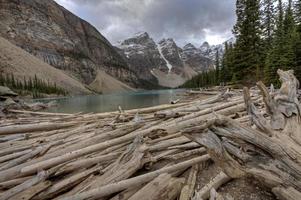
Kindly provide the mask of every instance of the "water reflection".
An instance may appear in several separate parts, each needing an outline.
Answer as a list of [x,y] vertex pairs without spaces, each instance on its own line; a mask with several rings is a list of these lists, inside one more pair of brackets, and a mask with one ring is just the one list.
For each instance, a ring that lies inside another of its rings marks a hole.
[[124,109],[131,109],[149,107],[167,103],[178,98],[178,95],[184,92],[184,90],[155,90],[153,91],[130,92],[114,94],[104,95],[82,96],[66,98],[56,99],[58,106],[53,108],[48,109],[47,111],[52,112],[77,113],[78,112],[101,112],[116,111],[119,105]]

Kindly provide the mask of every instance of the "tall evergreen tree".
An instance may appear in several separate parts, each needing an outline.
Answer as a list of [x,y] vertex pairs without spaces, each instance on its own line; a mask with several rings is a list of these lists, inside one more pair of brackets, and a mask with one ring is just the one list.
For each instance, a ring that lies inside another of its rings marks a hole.
[[220,73],[219,78],[220,82],[224,84],[227,82],[227,75],[228,71],[227,66],[227,59],[229,56],[228,57],[229,51],[228,44],[226,41],[225,46],[225,50],[222,60]]
[[296,25],[296,38],[294,50],[295,50],[295,66],[296,64],[294,71],[295,69],[295,74],[300,81],[301,81],[301,0],[296,0],[294,5],[295,9]]
[[261,48],[262,46],[261,39],[260,8],[259,0],[237,0],[236,5],[237,22],[234,27],[233,32],[236,37],[236,42],[234,50],[234,56],[233,77],[232,81],[241,80],[245,83],[252,83],[256,80],[253,78],[257,76],[256,72],[258,68],[262,72],[262,59]]
[[295,61],[295,50],[294,52],[295,43],[297,39],[296,25],[293,12],[292,4],[292,0],[289,0],[288,5],[286,10],[284,19],[283,24],[283,29],[284,35],[283,39],[285,40],[283,41],[284,47],[284,51],[282,55],[283,61],[283,68],[287,70],[290,69],[294,69],[296,64]]
[[270,48],[272,45],[273,38],[273,34],[275,29],[275,4],[276,0],[263,0],[262,5],[263,9],[262,18],[262,32],[265,45],[264,46],[266,50],[270,49]]
[[220,82],[220,78],[219,80],[220,74],[219,76],[220,72],[220,60],[219,51],[217,48],[216,52],[215,61],[215,83],[217,86]]
[[271,83],[275,84],[278,83],[276,71],[279,68],[284,64],[282,55],[284,52],[284,25],[283,27],[284,21],[284,17],[283,4],[282,0],[278,0],[277,11],[277,15],[276,26],[275,35],[273,39],[272,47],[269,51],[266,58],[265,65],[265,79],[266,83]]

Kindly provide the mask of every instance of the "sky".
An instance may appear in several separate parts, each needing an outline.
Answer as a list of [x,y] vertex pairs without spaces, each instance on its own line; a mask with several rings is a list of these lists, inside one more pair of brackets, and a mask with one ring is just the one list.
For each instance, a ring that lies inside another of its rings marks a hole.
[[173,38],[180,47],[188,43],[200,46],[205,40],[211,44],[220,44],[228,39],[232,37],[232,28],[236,20],[235,11],[235,0],[55,0],[55,1],[94,26],[113,44],[128,38],[139,32],[148,32],[153,39],[157,42],[164,38]]

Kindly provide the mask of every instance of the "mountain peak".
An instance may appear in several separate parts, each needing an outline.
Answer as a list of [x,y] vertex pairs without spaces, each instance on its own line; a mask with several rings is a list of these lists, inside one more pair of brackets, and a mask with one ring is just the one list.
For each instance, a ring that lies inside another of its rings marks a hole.
[[135,35],[128,39],[124,40],[121,44],[121,46],[124,45],[129,45],[142,44],[146,44],[155,45],[155,43],[152,38],[151,38],[147,32],[139,32],[135,34]]
[[189,49],[198,49],[191,43],[186,44],[183,48],[184,50]]
[[161,39],[158,43],[159,44],[165,44],[176,45],[176,44],[172,38],[168,38],[166,39],[165,38]]
[[137,37],[142,38],[140,37],[145,37],[149,38],[149,34],[146,32],[138,32],[134,34],[134,37]]
[[203,44],[201,45],[201,49],[203,47],[209,48],[210,46],[208,42],[207,41],[203,42]]

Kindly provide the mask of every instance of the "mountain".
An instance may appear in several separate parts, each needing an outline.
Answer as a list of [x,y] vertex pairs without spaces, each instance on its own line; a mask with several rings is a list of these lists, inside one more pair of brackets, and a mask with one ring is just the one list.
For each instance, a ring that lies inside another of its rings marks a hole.
[[222,58],[224,53],[225,53],[225,43],[231,44],[230,43],[234,44],[235,42],[235,38],[233,37],[229,39],[221,44],[215,45],[211,45],[207,42],[205,42],[201,45],[199,49],[200,49],[202,55],[206,57],[211,59],[211,60],[215,61],[216,57],[216,52],[219,51],[219,56],[220,60]]
[[206,70],[208,70],[213,67],[213,62],[209,59],[204,57],[199,54],[201,52],[194,53],[185,48],[181,49],[171,38],[161,40],[157,43],[152,39],[148,33],[142,32],[143,33],[138,33],[132,37],[121,42],[117,47],[122,57],[124,57],[129,65],[129,68],[137,74],[140,79],[167,87],[176,87],[182,84],[187,80],[194,76],[199,72]]
[[51,66],[32,55],[20,48],[14,45],[10,42],[4,38],[0,37],[0,71],[1,75],[6,74],[10,75],[14,74],[15,79],[19,81],[27,80],[31,79],[33,81],[35,76],[38,76],[40,81],[41,80],[48,83],[55,84],[66,91],[70,94],[86,94],[91,93],[84,85],[75,79],[69,76],[61,70],[55,68]]
[[127,63],[106,38],[103,37],[92,25],[76,16],[52,0],[0,0],[0,35],[19,47],[56,68],[64,71],[72,76],[77,78],[82,83],[89,85],[94,82],[93,86],[98,92],[101,87],[96,85],[95,81],[99,72],[105,73],[127,84],[134,86],[139,86],[138,78],[134,71],[130,70]]
[[139,79],[151,82],[154,84],[158,84],[157,80],[151,72],[152,69],[155,68],[160,70],[166,68],[165,63],[160,54],[157,48],[157,45],[151,37],[146,33],[139,33],[132,37],[121,42],[118,47],[120,52],[126,60],[131,70],[135,71]]
[[214,69],[214,64],[213,60],[203,55],[202,54],[201,50],[195,47],[193,44],[189,43],[183,47],[183,48],[181,52],[181,57],[184,63],[185,63],[198,73],[201,73],[209,70]]

